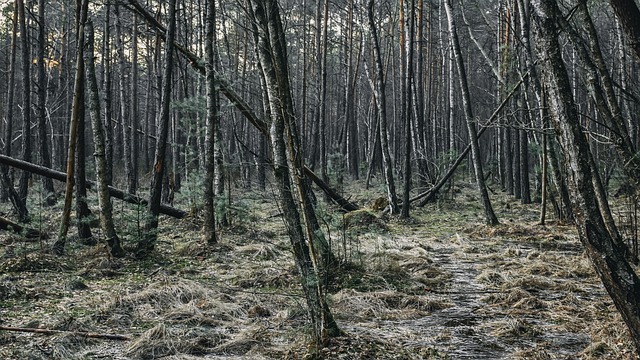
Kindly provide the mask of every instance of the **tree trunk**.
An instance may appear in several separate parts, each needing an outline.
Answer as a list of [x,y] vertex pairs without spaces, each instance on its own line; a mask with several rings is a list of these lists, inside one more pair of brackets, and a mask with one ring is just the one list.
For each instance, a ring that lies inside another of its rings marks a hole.
[[389,148],[386,105],[385,82],[382,59],[378,34],[377,27],[374,16],[374,0],[369,0],[368,5],[368,21],[372,37],[374,54],[374,63],[376,83],[373,89],[375,95],[380,125],[379,126],[384,168],[384,176],[387,188],[387,197],[389,204],[391,214],[397,214],[399,210],[393,174],[393,168]]
[[[6,125],[4,140],[4,154],[11,157],[12,151],[13,129],[13,106],[15,91],[16,60],[17,44],[18,20],[18,6],[14,7],[13,21],[10,50],[10,61],[7,102],[6,119]],[[19,221],[25,223],[29,222],[29,213],[25,202],[15,189],[12,177],[10,174],[8,166],[0,166],[0,180],[4,191],[6,191],[6,195],[11,202],[16,213],[17,213]]]
[[86,70],[86,75],[88,87],[88,107],[92,122],[94,147],[95,147],[94,155],[96,168],[96,177],[98,196],[98,202],[100,210],[100,222],[102,230],[105,235],[110,254],[115,257],[120,257],[124,256],[124,251],[121,247],[119,238],[116,232],[113,220],[112,205],[108,188],[104,128],[100,112],[99,96],[94,63],[94,35],[92,22],[88,22],[86,28],[86,52],[84,58]]
[[252,0],[250,8],[259,63],[267,93],[267,103],[271,117],[270,137],[273,161],[273,170],[292,247],[304,290],[313,327],[315,344],[320,347],[327,337],[336,336],[341,333],[334,320],[324,296],[324,289],[319,275],[320,259],[316,254],[315,245],[318,237],[324,238],[317,224],[308,196],[309,187],[305,183],[303,163],[299,141],[295,124],[292,96],[289,81],[286,45],[277,2],[272,0]]
[[637,350],[640,351],[640,279],[624,257],[624,251],[611,236],[602,217],[593,187],[589,145],[581,127],[571,90],[569,79],[563,61],[555,22],[558,15],[555,2],[551,0],[532,0],[537,19],[536,23],[537,47],[543,74],[544,83],[548,92],[549,109],[564,156],[564,164],[569,172],[568,181],[575,221],[579,236],[604,285],[628,327]]
[[171,101],[171,92],[172,86],[171,82],[173,69],[173,56],[176,27],[176,0],[169,0],[169,25],[166,36],[165,49],[165,59],[162,83],[162,100],[160,118],[160,128],[157,141],[151,186],[147,220],[145,222],[143,238],[138,242],[136,253],[138,257],[146,257],[153,251],[157,237],[158,217],[160,210],[162,191],[162,185],[166,164],[165,164],[169,126],[171,111],[170,107]]
[[475,171],[477,185],[479,189],[485,213],[485,219],[487,224],[494,225],[498,224],[498,220],[493,210],[489,197],[485,182],[476,126],[471,106],[469,90],[467,83],[466,73],[458,40],[457,32],[451,4],[451,0],[445,0],[445,8],[449,24],[449,32],[459,77],[459,84],[462,92],[463,104],[471,145],[472,159]]
[[81,9],[77,23],[77,40],[76,71],[74,85],[73,101],[69,135],[69,143],[67,157],[67,162],[65,198],[58,237],[53,246],[54,252],[60,255],[64,254],[71,213],[71,207],[73,198],[73,194],[75,167],[77,140],[78,125],[80,121],[82,102],[81,104],[82,96],[81,92],[83,89],[82,83],[84,79],[83,76],[84,26],[87,18],[88,4],[89,0],[82,1]]
[[[22,159],[30,163],[32,158],[31,139],[31,81],[30,74],[31,58],[29,46],[30,42],[28,38],[28,29],[26,23],[25,5],[23,0],[17,0],[16,5],[18,8],[20,36],[21,40],[22,70],[22,78],[23,82],[22,93],[22,113],[23,117],[22,128]],[[31,175],[28,171],[23,171],[20,178],[19,183],[18,193],[23,202],[26,202]]]
[[129,85],[125,82],[128,77],[125,61],[124,36],[123,32],[122,15],[120,11],[120,5],[116,5],[114,9],[116,17],[116,41],[118,68],[119,110],[118,117],[121,127],[122,137],[122,141],[121,145],[123,150],[122,155],[122,162],[124,166],[124,171],[127,184],[128,190],[135,190],[135,185],[132,186],[134,179],[132,161],[132,150],[131,143],[132,135],[131,126],[133,114],[128,114],[127,111],[128,104],[126,90]]
[[[401,213],[401,218],[409,218],[411,180],[412,172],[411,165],[412,147],[412,107],[413,96],[412,91],[414,45],[415,21],[415,7],[414,0],[400,0],[400,4],[401,8],[405,8],[404,14],[406,19],[402,27],[404,33],[403,37],[404,41],[401,45],[404,49],[404,60],[403,64],[404,70],[402,96],[403,107],[402,112],[404,116],[405,136],[404,180],[403,203]],[[409,11],[404,7],[409,7]]]
[[218,94],[215,85],[215,65],[216,61],[215,54],[216,39],[215,34],[215,0],[206,0],[207,9],[205,22],[206,32],[205,36],[206,76],[206,95],[207,109],[206,122],[207,126],[206,139],[205,167],[204,192],[204,207],[203,240],[209,244],[214,244],[218,241],[216,233],[216,202],[213,184],[215,179],[215,134],[219,126],[218,107]]
[[[45,69],[45,51],[46,47],[45,26],[45,12],[46,0],[38,0],[38,34],[37,57],[37,92],[38,106],[37,110],[39,142],[40,163],[45,167],[51,168],[51,159],[46,128],[47,126],[46,102],[48,82]],[[42,180],[44,200],[45,205],[52,206],[56,200],[52,179],[43,176]]]

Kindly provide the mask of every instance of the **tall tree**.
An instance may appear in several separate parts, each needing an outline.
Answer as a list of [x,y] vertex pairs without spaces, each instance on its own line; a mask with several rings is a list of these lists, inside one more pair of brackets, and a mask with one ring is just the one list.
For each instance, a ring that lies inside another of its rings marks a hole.
[[174,63],[174,45],[176,30],[176,0],[169,0],[168,13],[169,23],[166,35],[164,58],[164,68],[162,78],[161,111],[159,121],[159,130],[157,138],[152,180],[150,191],[150,197],[147,218],[145,223],[143,236],[138,243],[136,252],[138,257],[144,257],[149,255],[153,251],[157,237],[158,218],[160,211],[163,178],[165,174],[166,164],[165,164],[170,117],[171,117],[171,97],[173,69]]
[[95,67],[94,48],[94,35],[93,24],[89,21],[86,26],[86,50],[84,56],[85,63],[88,94],[88,107],[92,122],[93,136],[94,145],[95,149],[94,154],[96,169],[96,177],[98,196],[98,202],[100,210],[100,221],[101,227],[105,235],[108,248],[111,255],[115,257],[120,257],[124,256],[124,251],[120,244],[120,240],[115,230],[111,201],[108,186],[105,144],[104,126],[100,112],[99,93]]
[[[9,60],[9,75],[7,100],[6,121],[5,135],[4,140],[4,154],[10,157],[12,153],[13,130],[14,116],[13,105],[15,93],[16,63],[18,23],[18,7],[16,2],[13,15],[11,40]],[[15,189],[12,177],[9,171],[9,167],[5,165],[0,165],[0,171],[1,181],[3,190],[7,192],[7,195],[13,206],[21,222],[29,222],[29,213],[27,208],[25,199],[22,198]]]
[[555,0],[532,0],[535,16],[536,43],[542,71],[544,84],[548,94],[549,111],[562,149],[565,168],[569,171],[568,182],[575,222],[581,242],[614,303],[628,327],[637,350],[640,351],[640,279],[624,257],[624,248],[614,240],[606,226],[594,191],[590,159],[592,155],[588,143],[581,126],[567,71],[563,61],[556,23],[559,14]]
[[[47,113],[46,104],[48,80],[46,74],[45,54],[46,44],[45,10],[46,0],[38,0],[38,20],[37,63],[37,100],[38,106],[37,110],[39,146],[40,162],[44,167],[51,168],[51,158],[47,133]],[[42,177],[42,181],[45,204],[50,206],[54,204],[56,200],[53,185],[53,180],[47,177]]]
[[274,175],[283,212],[284,218],[305,294],[314,332],[314,342],[319,346],[329,337],[339,335],[340,331],[330,311],[324,295],[324,287],[319,275],[320,258],[316,254],[315,243],[321,229],[314,224],[307,207],[309,204],[308,189],[304,175],[304,166],[294,117],[293,102],[288,71],[288,58],[284,31],[279,12],[279,4],[274,0],[250,0],[250,8],[260,68],[266,91],[266,101],[271,116],[270,135]]
[[[31,138],[31,83],[30,72],[31,60],[28,35],[29,33],[27,26],[25,5],[23,0],[16,0],[16,6],[18,7],[19,25],[21,44],[22,86],[22,159],[30,163],[32,159]],[[22,201],[26,202],[31,174],[27,171],[23,171],[20,179],[18,192]]]
[[215,134],[219,126],[218,107],[218,95],[215,82],[215,66],[216,62],[215,51],[216,42],[215,27],[216,18],[215,5],[215,0],[207,0],[205,24],[206,31],[205,35],[206,97],[207,110],[206,123],[207,127],[206,138],[205,168],[204,189],[204,211],[203,238],[206,243],[211,244],[217,243],[215,207],[215,196],[213,184],[215,179]]
[[449,34],[458,74],[459,80],[459,84],[462,94],[463,107],[465,115],[471,146],[472,160],[475,171],[477,185],[479,189],[485,213],[485,219],[487,223],[493,225],[498,224],[498,220],[493,210],[486,185],[484,176],[477,131],[473,114],[466,73],[457,34],[457,30],[452,7],[451,0],[444,0],[449,26]]
[[79,17],[76,23],[77,27],[77,37],[76,70],[73,91],[73,96],[72,111],[70,123],[69,138],[67,157],[67,174],[64,205],[57,239],[53,246],[53,251],[58,254],[63,254],[66,243],[71,213],[71,208],[73,197],[73,190],[75,182],[74,176],[76,172],[77,135],[79,127],[80,117],[82,113],[83,86],[84,76],[84,26],[86,22],[89,0],[77,0],[81,3]]
[[387,119],[387,105],[385,89],[385,81],[380,44],[374,11],[374,0],[369,0],[368,5],[368,22],[372,37],[374,56],[374,65],[376,81],[372,89],[375,95],[376,102],[378,113],[380,140],[383,158],[384,176],[387,188],[387,197],[389,204],[391,214],[397,214],[399,209],[398,204],[393,173],[393,169],[389,147],[389,141]]

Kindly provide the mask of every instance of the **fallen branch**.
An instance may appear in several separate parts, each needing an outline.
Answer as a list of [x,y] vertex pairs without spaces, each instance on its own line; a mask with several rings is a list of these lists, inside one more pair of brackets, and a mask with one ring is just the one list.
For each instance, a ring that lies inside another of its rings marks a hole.
[[[9,157],[5,155],[0,155],[0,163],[33,173],[39,175],[54,179],[65,183],[67,179],[66,173],[58,171],[17,159]],[[131,194],[119,189],[109,186],[108,188],[110,196],[117,198],[129,203],[139,205],[147,205],[147,200],[139,196]],[[161,213],[180,219],[185,217],[188,214],[184,211],[164,204],[162,204],[160,208]],[[96,182],[87,180],[87,189],[96,188]]]
[[89,338],[105,339],[112,340],[129,341],[130,337],[125,335],[115,334],[108,334],[87,332],[73,331],[53,330],[49,329],[33,328],[24,328],[16,327],[0,326],[0,330],[8,331],[21,332],[37,333],[47,335],[66,334]]
[[[418,200],[424,198],[418,205],[418,207],[422,207],[434,199],[438,192],[453,175],[457,168],[467,156],[471,149],[471,144],[468,144],[464,150],[450,167],[446,174],[430,189],[410,199],[410,203]],[[528,71],[515,86],[489,118],[484,126],[482,126],[478,132],[477,137],[479,138],[492,124],[497,118],[499,113],[500,113],[529,75]]]
[[22,235],[26,238],[31,239],[39,239],[37,238],[45,239],[49,237],[45,234],[40,232],[34,229],[29,228],[17,223],[3,217],[0,217],[0,230],[5,230],[14,232]]

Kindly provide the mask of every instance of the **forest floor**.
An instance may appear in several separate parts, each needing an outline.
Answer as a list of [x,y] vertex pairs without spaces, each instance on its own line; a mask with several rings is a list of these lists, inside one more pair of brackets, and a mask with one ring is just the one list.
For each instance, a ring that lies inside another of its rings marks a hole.
[[[626,328],[584,254],[573,227],[560,224],[537,225],[540,205],[523,205],[501,193],[493,195],[494,206],[502,224],[493,228],[483,225],[480,203],[471,186],[461,185],[454,199],[442,200],[413,211],[411,221],[400,221],[370,209],[344,215],[323,204],[318,212],[337,256],[345,262],[333,270],[327,300],[345,336],[330,341],[321,353],[326,359],[631,359],[636,358]],[[0,330],[0,359],[301,359],[307,351],[309,328],[305,307],[283,222],[271,194],[239,190],[243,197],[234,200],[232,224],[220,232],[221,244],[211,249],[199,242],[201,218],[194,210],[186,220],[162,217],[157,251],[150,260],[109,259],[103,245],[86,246],[71,240],[64,257],[56,257],[47,251],[53,240],[29,241],[4,231],[0,235],[0,326],[61,330],[53,336]],[[117,221],[126,249],[134,247],[142,212],[115,200]],[[32,205],[33,225],[54,235],[60,207],[44,208]],[[382,187],[366,191],[358,186],[349,189],[359,204],[368,204],[384,193]],[[126,335],[130,340],[112,340],[81,336],[77,332]],[[3,204],[0,210],[9,213],[8,205]]]

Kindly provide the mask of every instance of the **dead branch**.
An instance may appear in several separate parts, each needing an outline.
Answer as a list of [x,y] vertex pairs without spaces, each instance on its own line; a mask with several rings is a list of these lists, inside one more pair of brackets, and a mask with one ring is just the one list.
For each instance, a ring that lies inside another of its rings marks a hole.
[[128,341],[131,339],[129,336],[117,334],[109,334],[88,332],[72,331],[54,330],[50,329],[32,328],[11,327],[7,326],[0,326],[0,330],[18,332],[22,332],[37,333],[47,335],[66,334],[78,336],[87,338],[91,338],[113,340]]
[[49,237],[45,234],[40,232],[34,229],[29,228],[17,223],[3,217],[0,217],[0,230],[5,230],[14,232],[22,235],[26,238],[31,239],[36,239],[40,238],[45,239]]
[[[14,167],[56,180],[66,182],[66,173],[58,171],[10,157],[4,155],[0,155],[0,164],[3,164]],[[139,205],[147,205],[147,200],[139,196],[131,194],[119,189],[109,186],[108,188],[110,196],[117,198],[129,203]],[[161,213],[180,219],[186,217],[187,213],[185,211],[163,204],[162,203],[160,210]],[[87,188],[96,188],[96,183],[93,181],[87,181]]]

